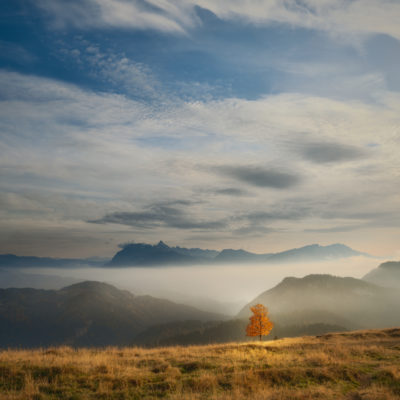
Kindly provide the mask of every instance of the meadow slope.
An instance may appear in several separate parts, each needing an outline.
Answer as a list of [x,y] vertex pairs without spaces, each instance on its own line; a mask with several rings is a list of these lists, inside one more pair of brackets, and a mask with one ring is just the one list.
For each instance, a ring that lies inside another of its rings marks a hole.
[[6,350],[0,352],[0,398],[5,400],[86,399],[189,399],[253,399],[307,399],[392,400],[400,398],[400,328],[394,329],[360,331],[328,334],[317,337],[290,338],[264,342],[235,343],[201,346],[156,348],[152,349],[137,348],[74,349],[67,347],[58,347],[34,350]]

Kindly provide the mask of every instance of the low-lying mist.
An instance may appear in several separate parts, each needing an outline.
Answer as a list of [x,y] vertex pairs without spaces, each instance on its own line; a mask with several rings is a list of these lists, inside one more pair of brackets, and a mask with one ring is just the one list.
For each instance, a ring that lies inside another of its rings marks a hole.
[[[339,276],[349,276],[357,278],[361,278],[380,263],[379,260],[360,256],[340,260],[287,264],[209,265],[170,267],[150,267],[140,268],[136,267],[116,268],[47,268],[23,269],[24,273],[30,274],[31,278],[38,274],[43,287],[49,288],[53,285],[47,281],[54,281],[54,288],[59,288],[63,281],[65,285],[84,280],[95,280],[109,283],[138,295],[146,294],[196,306],[201,309],[233,315],[237,313],[244,305],[262,292],[271,288],[287,276],[302,277],[309,274],[329,274]],[[29,279],[25,279],[24,287],[28,287]],[[4,280],[0,286],[6,287]],[[36,281],[35,287],[41,287]]]

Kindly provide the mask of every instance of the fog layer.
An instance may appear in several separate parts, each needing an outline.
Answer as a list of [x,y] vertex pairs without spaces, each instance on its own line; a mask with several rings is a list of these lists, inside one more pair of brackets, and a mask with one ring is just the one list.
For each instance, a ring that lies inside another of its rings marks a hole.
[[[73,281],[92,280],[107,282],[138,295],[146,294],[196,306],[203,309],[227,313],[233,315],[237,313],[244,305],[262,292],[274,286],[287,276],[302,277],[309,274],[327,274],[360,278],[378,265],[380,261],[375,259],[363,257],[354,257],[340,260],[309,263],[254,265],[236,265],[167,267],[127,268],[105,268],[53,269],[49,268],[24,270],[23,272],[42,275],[42,287],[50,288],[55,282],[55,288],[59,287],[63,281],[67,285]],[[1,286],[6,287],[8,283],[3,280]],[[62,278],[55,280],[50,278],[55,276]],[[35,287],[40,286],[36,280]],[[24,286],[28,286],[26,279]]]

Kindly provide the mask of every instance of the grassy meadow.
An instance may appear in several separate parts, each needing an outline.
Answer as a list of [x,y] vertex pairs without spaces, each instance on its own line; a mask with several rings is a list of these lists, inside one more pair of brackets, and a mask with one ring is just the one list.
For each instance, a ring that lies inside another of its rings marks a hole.
[[89,399],[180,399],[250,399],[254,400],[305,399],[393,400],[400,398],[400,329],[387,329],[329,334],[318,337],[288,338],[274,341],[239,343],[200,346],[155,348],[151,349],[134,348],[75,349],[67,347],[60,347],[32,350],[4,350],[0,352],[0,400]]

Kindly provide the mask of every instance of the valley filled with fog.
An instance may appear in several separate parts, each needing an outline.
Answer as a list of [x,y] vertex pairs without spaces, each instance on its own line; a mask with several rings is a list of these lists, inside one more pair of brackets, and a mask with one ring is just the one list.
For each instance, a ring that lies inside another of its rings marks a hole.
[[101,268],[87,267],[55,268],[25,268],[0,270],[1,287],[30,287],[50,289],[58,289],[64,286],[85,280],[92,280],[110,283],[121,289],[128,290],[136,295],[151,295],[194,306],[204,310],[234,315],[248,302],[264,291],[273,287],[288,276],[301,277],[311,274],[329,274],[337,276],[361,278],[381,263],[380,259],[359,256],[336,260],[301,263],[271,264],[240,264],[204,265],[148,267]]

